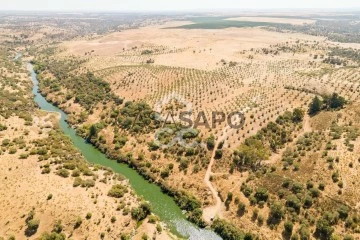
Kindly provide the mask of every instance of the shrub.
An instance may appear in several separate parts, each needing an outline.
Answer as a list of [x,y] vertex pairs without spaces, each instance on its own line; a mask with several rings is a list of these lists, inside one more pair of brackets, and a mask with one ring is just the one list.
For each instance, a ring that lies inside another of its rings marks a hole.
[[257,189],[254,195],[255,199],[256,197],[257,202],[264,201],[265,203],[268,199],[269,195],[267,189],[263,188],[261,188],[261,187]]
[[160,233],[162,232],[162,228],[160,224],[157,224],[156,227],[157,232]]
[[318,220],[316,224],[316,235],[320,237],[318,238],[329,239],[334,231],[334,230],[331,226],[329,222],[324,218],[322,218]]
[[215,152],[215,158],[217,159],[221,159],[223,154],[222,150],[221,149],[217,149]]
[[76,229],[80,227],[82,223],[82,218],[79,216],[78,216],[74,225],[74,229]]
[[284,224],[284,231],[287,233],[285,234],[291,235],[293,230],[293,223],[288,221],[287,220]]
[[310,208],[311,207],[313,203],[313,199],[309,196],[307,195],[304,199],[304,207],[306,208]]
[[76,177],[74,180],[73,185],[73,187],[76,187],[81,185],[82,183],[82,179],[80,177]]
[[29,156],[29,154],[25,153],[21,153],[23,154],[20,154],[19,158],[22,159],[27,159]]
[[80,170],[76,169],[72,172],[71,176],[74,177],[79,177],[81,172]]
[[301,202],[298,198],[297,196],[292,194],[292,195],[287,196],[286,205],[288,207],[292,208],[296,211],[299,212],[301,207]]
[[62,222],[61,220],[57,220],[54,225],[52,232],[59,233],[61,233],[63,229]]
[[303,185],[300,183],[294,183],[291,189],[292,192],[296,194],[301,192],[303,189]]
[[38,219],[33,219],[29,221],[28,221],[26,225],[27,225],[27,227],[25,231],[25,235],[29,237],[33,235],[37,232],[40,222]]
[[150,205],[146,202],[142,202],[139,207],[136,207],[131,210],[131,214],[132,218],[138,220],[136,221],[140,221],[144,219],[151,213],[151,209]]
[[244,215],[246,210],[246,205],[244,203],[240,202],[238,205],[237,214],[240,216]]
[[51,171],[50,167],[44,167],[41,172],[41,174],[49,174]]
[[7,126],[0,124],[0,131],[2,131],[7,130]]
[[213,150],[215,146],[215,139],[214,135],[211,135],[207,140],[207,146],[208,150]]
[[17,151],[17,149],[13,147],[9,149],[9,154],[15,154]]
[[124,196],[124,194],[128,192],[128,191],[127,187],[120,184],[115,184],[117,185],[113,185],[111,189],[109,190],[108,195],[109,196],[117,198],[120,198]]
[[268,220],[268,224],[270,225],[275,224],[279,224],[284,215],[284,210],[282,204],[279,202],[274,202],[270,207],[270,211]]
[[233,225],[223,220],[219,219],[215,219],[212,225],[212,227],[216,233],[220,235],[223,239],[232,240],[236,240],[243,239],[245,238],[245,234]]
[[343,206],[340,206],[339,210],[338,208],[339,217],[344,220],[348,217],[349,213],[349,208],[347,206],[341,205]]
[[294,108],[292,119],[292,121],[296,123],[301,122],[302,122],[302,121],[304,117],[304,111],[302,109],[296,108],[295,110]]
[[309,190],[312,197],[316,198],[320,196],[320,191],[319,190],[315,188],[312,188]]
[[302,224],[299,230],[300,240],[309,240],[310,238],[310,232],[307,226],[303,225]]
[[57,171],[57,174],[62,177],[66,178],[69,177],[70,173],[68,170],[64,169],[61,169]]
[[57,233],[55,232],[49,233],[46,232],[42,234],[38,239],[39,240],[66,240],[66,238],[65,234],[61,233]]
[[95,185],[95,181],[91,179],[85,179],[87,180],[83,180],[81,183],[81,187],[85,187],[87,188],[94,187]]

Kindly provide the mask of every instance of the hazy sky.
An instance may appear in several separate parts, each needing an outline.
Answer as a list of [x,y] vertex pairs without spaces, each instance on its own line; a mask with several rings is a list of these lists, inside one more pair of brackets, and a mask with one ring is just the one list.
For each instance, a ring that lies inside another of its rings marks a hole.
[[123,11],[134,10],[143,11],[184,10],[207,9],[226,9],[273,8],[336,8],[341,9],[348,8],[355,9],[360,9],[360,0],[54,0],[0,0],[0,10],[56,10],[77,11],[81,10],[88,11]]

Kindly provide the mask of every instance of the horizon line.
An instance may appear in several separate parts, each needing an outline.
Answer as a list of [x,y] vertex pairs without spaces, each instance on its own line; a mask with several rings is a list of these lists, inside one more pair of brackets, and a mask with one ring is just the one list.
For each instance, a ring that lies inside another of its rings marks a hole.
[[332,7],[322,8],[316,7],[302,8],[298,8],[240,8],[232,9],[228,8],[204,9],[180,9],[182,10],[168,9],[157,10],[133,9],[116,10],[104,9],[98,10],[92,9],[94,10],[88,9],[70,9],[72,10],[66,9],[0,9],[0,12],[45,12],[80,13],[124,13],[139,12],[150,13],[183,12],[221,12],[228,11],[226,12],[247,11],[272,11],[276,10],[281,11],[296,11],[307,10],[326,11],[345,12],[343,11],[350,12],[355,12],[360,11],[360,7],[353,8],[349,7],[343,8]]

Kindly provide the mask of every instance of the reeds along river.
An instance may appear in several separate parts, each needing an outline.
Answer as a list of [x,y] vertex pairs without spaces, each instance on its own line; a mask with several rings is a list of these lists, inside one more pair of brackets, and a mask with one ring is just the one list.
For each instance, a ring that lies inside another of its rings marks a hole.
[[[33,66],[29,63],[27,67],[30,73],[33,84],[32,93],[35,95],[34,100],[42,110],[56,112],[61,115],[59,122],[60,127],[64,134],[71,138],[74,145],[84,156],[88,162],[101,165],[106,167],[110,167],[113,171],[122,175],[128,179],[132,187],[138,195],[142,196],[147,201],[151,204],[154,214],[160,217],[161,221],[166,224],[173,233],[183,238],[198,240],[220,240],[221,238],[211,230],[198,228],[198,227],[186,220],[185,216],[172,198],[161,191],[160,187],[147,181],[133,169],[124,164],[120,164],[107,158],[107,157],[90,144],[86,143],[85,140],[76,134],[75,130],[70,127],[66,121],[67,115],[60,109],[50,103],[39,93],[38,80],[36,74],[33,69]],[[15,60],[16,60],[21,56],[17,54]]]

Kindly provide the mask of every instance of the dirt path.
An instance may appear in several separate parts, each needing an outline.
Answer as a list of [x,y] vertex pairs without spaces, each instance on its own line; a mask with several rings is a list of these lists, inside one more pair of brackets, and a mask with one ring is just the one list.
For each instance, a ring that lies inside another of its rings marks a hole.
[[215,155],[217,148],[218,145],[223,141],[225,141],[231,129],[228,125],[223,131],[221,135],[216,142],[210,161],[210,162],[207,169],[204,180],[205,184],[207,185],[211,192],[215,201],[215,205],[205,208],[203,212],[203,217],[207,222],[211,222],[212,219],[217,216],[221,218],[222,217],[222,213],[225,208],[224,204],[219,196],[218,192],[212,184],[210,180],[210,176],[213,174],[212,171],[212,167],[214,163],[215,159]]
[[[223,129],[223,130],[215,145],[204,179],[205,184],[207,185],[212,194],[215,201],[215,205],[211,206],[208,207],[203,210],[203,217],[206,222],[211,222],[215,217],[219,217],[222,218],[222,214],[225,210],[226,209],[224,204],[219,196],[218,192],[212,184],[209,178],[213,175],[218,175],[212,173],[212,167],[215,161],[215,155],[217,148],[217,147],[222,141],[224,142],[223,146],[227,145],[225,143],[228,136],[232,131],[237,130],[228,126]],[[245,112],[250,109],[249,107],[245,107],[239,112]],[[256,102],[256,97],[255,97],[250,101],[252,102]],[[236,121],[237,121],[241,119],[237,119]]]

